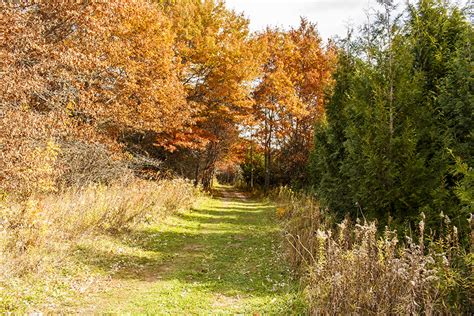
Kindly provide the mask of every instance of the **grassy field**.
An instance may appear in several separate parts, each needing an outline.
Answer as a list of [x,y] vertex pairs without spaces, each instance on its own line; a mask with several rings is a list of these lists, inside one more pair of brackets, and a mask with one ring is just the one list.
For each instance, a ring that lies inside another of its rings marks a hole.
[[205,198],[195,209],[169,217],[159,224],[146,226],[130,233],[112,237],[102,238],[95,243],[83,245],[76,253],[77,258],[97,273],[111,277],[100,288],[78,300],[71,300],[58,307],[58,311],[110,313],[117,312],[167,314],[299,314],[306,312],[297,281],[291,279],[289,269],[281,255],[282,240],[281,232],[275,217],[275,207],[259,201],[250,200],[228,188],[220,188],[215,198]]

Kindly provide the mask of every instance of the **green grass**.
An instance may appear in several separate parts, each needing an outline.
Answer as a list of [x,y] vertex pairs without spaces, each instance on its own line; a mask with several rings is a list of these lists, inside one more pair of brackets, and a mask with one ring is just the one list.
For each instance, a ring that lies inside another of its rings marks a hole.
[[149,225],[125,234],[102,238],[93,243],[86,243],[75,254],[82,263],[93,268],[95,272],[104,275],[111,275],[111,279],[103,284],[102,288],[78,300],[64,304],[58,310],[67,311],[105,313],[188,314],[270,314],[286,315],[305,314],[305,308],[297,280],[293,280],[283,258],[281,231],[276,220],[274,207],[263,202],[235,197],[230,188],[222,188],[217,192],[220,197],[204,199],[197,208],[170,217],[158,224]]

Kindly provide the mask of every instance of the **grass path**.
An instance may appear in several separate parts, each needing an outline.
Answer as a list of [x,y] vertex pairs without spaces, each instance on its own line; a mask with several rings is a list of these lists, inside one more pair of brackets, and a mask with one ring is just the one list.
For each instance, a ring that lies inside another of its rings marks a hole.
[[215,198],[207,198],[195,209],[169,217],[160,224],[143,228],[121,237],[111,238],[91,247],[83,247],[78,255],[87,259],[87,264],[102,273],[111,274],[111,278],[101,290],[76,303],[76,308],[71,306],[71,311],[102,313],[107,312],[165,314],[173,315],[180,314],[269,314],[273,315],[304,314],[304,307],[297,283],[291,279],[288,268],[281,257],[281,235],[273,207],[259,201],[249,200],[229,188],[220,188]]

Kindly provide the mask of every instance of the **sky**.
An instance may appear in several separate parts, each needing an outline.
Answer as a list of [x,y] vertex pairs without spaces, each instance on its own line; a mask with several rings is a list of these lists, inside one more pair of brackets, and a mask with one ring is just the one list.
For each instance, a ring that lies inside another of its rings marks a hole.
[[[343,37],[347,34],[347,25],[359,26],[368,20],[366,14],[368,7],[376,7],[376,0],[226,0],[227,7],[238,12],[243,12],[246,17],[250,19],[250,27],[252,31],[256,31],[263,30],[267,25],[287,28],[290,26],[298,26],[301,16],[308,18],[312,22],[317,23],[319,32],[323,39],[327,39],[336,35]],[[404,7],[405,0],[395,0],[399,5],[399,9]]]
[[359,25],[363,23],[367,20],[366,13],[369,4],[373,6],[377,2],[374,0],[227,0],[226,3],[228,8],[234,9],[238,12],[243,12],[246,17],[250,19],[250,27],[252,31],[256,31],[264,29],[267,25],[288,28],[288,26],[298,26],[301,16],[308,17],[309,21],[317,23],[320,34],[324,39],[337,35],[343,37],[347,32],[347,24]]

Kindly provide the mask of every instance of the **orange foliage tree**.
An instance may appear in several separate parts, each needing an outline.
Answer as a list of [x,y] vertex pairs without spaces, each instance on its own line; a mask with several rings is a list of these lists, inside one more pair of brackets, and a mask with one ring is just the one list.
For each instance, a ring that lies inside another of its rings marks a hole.
[[[162,1],[161,3],[172,19],[177,33],[175,48],[182,64],[181,79],[187,94],[187,101],[190,107],[196,110],[195,114],[196,124],[189,126],[188,141],[193,145],[187,152],[189,160],[195,167],[194,174],[196,183],[201,182],[206,189],[210,188],[217,161],[228,155],[233,144],[238,138],[238,124],[250,111],[254,100],[250,97],[253,79],[256,77],[258,68],[254,58],[256,48],[252,43],[248,28],[248,20],[241,15],[226,9],[223,1],[209,1],[192,0],[190,1]],[[201,141],[198,147],[196,139]],[[186,147],[186,143],[182,141],[181,144]]]
[[91,148],[89,144],[105,144],[120,160],[128,156],[123,153],[129,151],[184,164],[191,172],[181,172],[209,189],[219,161],[236,163],[242,156],[242,130],[247,129],[265,150],[268,183],[274,148],[303,165],[309,147],[313,122],[322,111],[324,88],[330,81],[332,50],[323,48],[314,26],[303,19],[300,27],[289,31],[269,30],[257,36],[250,34],[246,17],[226,8],[223,0],[141,0],[81,1],[39,0],[32,2],[9,1],[0,3],[1,44],[0,49],[0,148],[0,186],[8,191],[19,190],[18,186],[32,178],[53,188],[55,179],[67,163],[57,167],[57,161],[66,145],[81,143],[75,148]]
[[[186,102],[185,91],[179,79],[180,65],[175,61],[172,25],[157,4],[145,0],[79,1],[48,0],[29,2],[4,2],[0,3],[2,35],[0,50],[0,116],[0,144],[2,148],[0,167],[0,181],[3,188],[10,191],[21,182],[18,177],[36,163],[27,160],[35,158],[31,153],[49,141],[60,142],[70,139],[107,143],[110,148],[119,149],[116,140],[127,129],[152,130],[158,133],[182,129],[191,119],[192,111]],[[156,143],[164,143],[164,139],[157,138]]]
[[331,73],[334,66],[335,54],[331,46],[325,49],[314,25],[302,18],[300,26],[287,32],[277,29],[268,29],[260,35],[260,41],[265,50],[265,57],[262,66],[262,75],[254,92],[255,103],[254,110],[255,123],[253,127],[253,137],[263,148],[265,160],[265,187],[270,186],[272,166],[274,160],[273,155],[277,154],[285,169],[279,172],[282,182],[289,176],[294,179],[304,177],[304,171],[312,142],[313,123],[320,117],[324,110],[324,100],[325,90],[331,85]]

